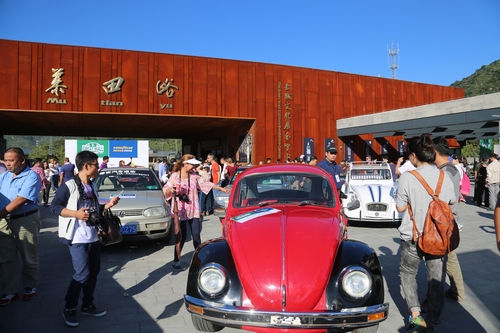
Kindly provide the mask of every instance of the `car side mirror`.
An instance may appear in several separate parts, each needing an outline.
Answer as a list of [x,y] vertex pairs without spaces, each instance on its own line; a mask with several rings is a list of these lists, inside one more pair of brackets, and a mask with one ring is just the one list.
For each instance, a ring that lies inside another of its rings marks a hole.
[[352,201],[348,203],[347,204],[346,206],[348,210],[353,210],[358,209],[360,208],[360,204],[359,200],[354,200],[356,201]]

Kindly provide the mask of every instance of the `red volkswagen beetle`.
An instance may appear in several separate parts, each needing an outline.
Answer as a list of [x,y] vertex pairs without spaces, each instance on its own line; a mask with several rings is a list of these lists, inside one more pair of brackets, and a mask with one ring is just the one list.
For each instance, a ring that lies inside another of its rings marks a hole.
[[226,213],[221,220],[223,225],[222,237],[203,243],[193,255],[188,277],[185,303],[196,329],[205,332],[215,332],[227,327],[238,328],[256,332],[376,332],[379,323],[387,318],[389,304],[385,303],[382,271],[376,252],[366,244],[347,239],[346,227],[332,176],[317,167],[300,164],[281,164],[275,165],[255,166],[244,171],[233,185]]

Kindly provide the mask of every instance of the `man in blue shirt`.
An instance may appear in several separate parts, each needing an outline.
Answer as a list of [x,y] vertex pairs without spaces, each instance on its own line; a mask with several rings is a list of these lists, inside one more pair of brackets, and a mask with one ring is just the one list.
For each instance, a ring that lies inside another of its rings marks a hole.
[[319,162],[317,165],[319,167],[330,173],[333,177],[335,182],[336,190],[340,191],[342,184],[340,180],[340,166],[335,162],[337,155],[337,149],[334,147],[329,147],[325,153],[325,159]]
[[162,163],[159,164],[159,168],[158,175],[159,178],[162,183],[165,183],[164,179],[163,181],[163,177],[167,172],[167,161],[165,157],[162,162]]
[[72,179],[75,175],[75,165],[71,163],[68,157],[64,157],[64,164],[60,169],[60,185],[61,185]]
[[0,299],[0,306],[4,306],[18,298],[18,289],[19,273],[17,251],[22,257],[22,279],[24,286],[24,300],[30,300],[36,297],[36,287],[39,276],[39,265],[37,248],[38,238],[41,222],[38,195],[42,186],[40,177],[27,164],[23,150],[19,148],[8,148],[4,155],[5,164],[8,171],[0,174],[0,283],[3,293]]

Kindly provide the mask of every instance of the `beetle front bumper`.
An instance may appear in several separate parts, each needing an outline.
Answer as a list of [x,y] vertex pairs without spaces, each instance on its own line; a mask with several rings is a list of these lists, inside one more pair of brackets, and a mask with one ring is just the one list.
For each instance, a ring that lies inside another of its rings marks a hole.
[[323,329],[340,328],[351,328],[366,327],[375,325],[387,319],[389,304],[385,303],[373,306],[344,309],[337,311],[305,312],[278,312],[260,311],[252,309],[232,306],[220,303],[212,302],[203,300],[186,295],[184,295],[185,302],[188,312],[199,317],[223,326],[231,326],[235,327],[246,326],[281,328]]

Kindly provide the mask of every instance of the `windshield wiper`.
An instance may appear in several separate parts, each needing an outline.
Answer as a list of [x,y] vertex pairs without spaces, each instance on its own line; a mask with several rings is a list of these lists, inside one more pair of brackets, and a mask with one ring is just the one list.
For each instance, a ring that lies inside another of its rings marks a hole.
[[328,204],[325,202],[320,202],[312,200],[305,200],[298,203],[298,206],[310,205],[314,205],[325,206]]

